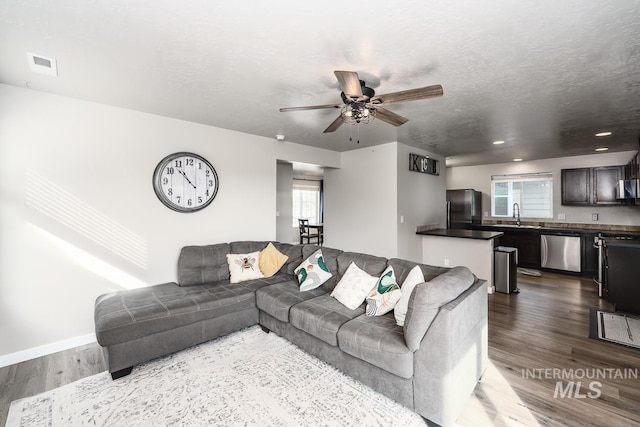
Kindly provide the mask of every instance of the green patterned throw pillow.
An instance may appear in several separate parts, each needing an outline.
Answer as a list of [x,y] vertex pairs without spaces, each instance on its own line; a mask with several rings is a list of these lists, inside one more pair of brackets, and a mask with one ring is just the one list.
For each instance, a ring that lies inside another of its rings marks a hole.
[[300,291],[308,291],[316,288],[320,286],[332,277],[332,275],[323,258],[322,251],[318,249],[298,266],[294,271],[295,274],[300,285]]
[[389,266],[383,273],[377,281],[376,286],[366,298],[366,314],[370,316],[380,316],[392,310],[400,299],[402,295],[402,293],[396,279],[393,267]]

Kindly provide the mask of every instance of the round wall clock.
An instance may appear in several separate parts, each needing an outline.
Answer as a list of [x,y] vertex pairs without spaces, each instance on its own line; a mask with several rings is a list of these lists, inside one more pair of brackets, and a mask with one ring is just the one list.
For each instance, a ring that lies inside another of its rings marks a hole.
[[161,202],[171,209],[181,212],[195,212],[209,205],[216,196],[219,186],[219,182],[217,174],[211,163],[199,155],[187,152],[180,152],[169,155],[160,161],[153,174],[153,188]]

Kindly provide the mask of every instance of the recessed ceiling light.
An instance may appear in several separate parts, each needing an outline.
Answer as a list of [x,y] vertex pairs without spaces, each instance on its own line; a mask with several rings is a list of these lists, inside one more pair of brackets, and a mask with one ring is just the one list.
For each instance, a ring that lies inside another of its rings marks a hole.
[[494,140],[493,145],[500,145],[505,143],[505,141],[495,141]]
[[512,160],[515,162],[519,162],[524,160],[521,158],[516,158]]
[[596,133],[595,136],[598,137],[603,137],[612,135],[612,132],[606,131],[608,132],[604,132]]
[[596,148],[595,151],[600,152],[607,151],[608,149],[608,147],[598,147],[600,148]]

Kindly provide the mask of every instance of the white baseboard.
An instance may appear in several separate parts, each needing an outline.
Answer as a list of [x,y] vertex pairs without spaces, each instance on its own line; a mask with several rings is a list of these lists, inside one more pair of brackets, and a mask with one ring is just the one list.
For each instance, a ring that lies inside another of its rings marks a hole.
[[0,368],[51,354],[61,351],[96,342],[96,338],[95,333],[85,335],[37,347],[35,347],[20,351],[0,356]]

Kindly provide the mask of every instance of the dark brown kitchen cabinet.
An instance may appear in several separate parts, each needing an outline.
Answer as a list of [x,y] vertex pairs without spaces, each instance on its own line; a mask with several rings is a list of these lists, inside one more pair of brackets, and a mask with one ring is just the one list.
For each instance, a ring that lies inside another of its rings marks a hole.
[[591,168],[579,168],[577,169],[561,169],[561,191],[562,205],[587,205],[591,204]]
[[597,167],[592,169],[593,203],[600,205],[605,204],[618,205],[624,203],[616,198],[616,185],[619,180],[623,179],[624,170],[624,166],[610,166],[608,167]]
[[499,245],[501,246],[514,247],[518,249],[518,266],[529,268],[540,268],[541,263],[540,250],[540,233],[536,230],[510,230],[506,231],[502,228],[504,234],[499,239]]
[[586,206],[591,205],[619,205],[624,203],[616,198],[615,190],[617,181],[623,178],[624,170],[624,166],[607,166],[605,167],[566,169],[561,170],[561,191],[562,205],[582,205]]
[[599,232],[591,232],[583,231],[582,233],[581,252],[581,274],[586,277],[596,277],[598,273],[598,249],[594,246],[595,239]]

